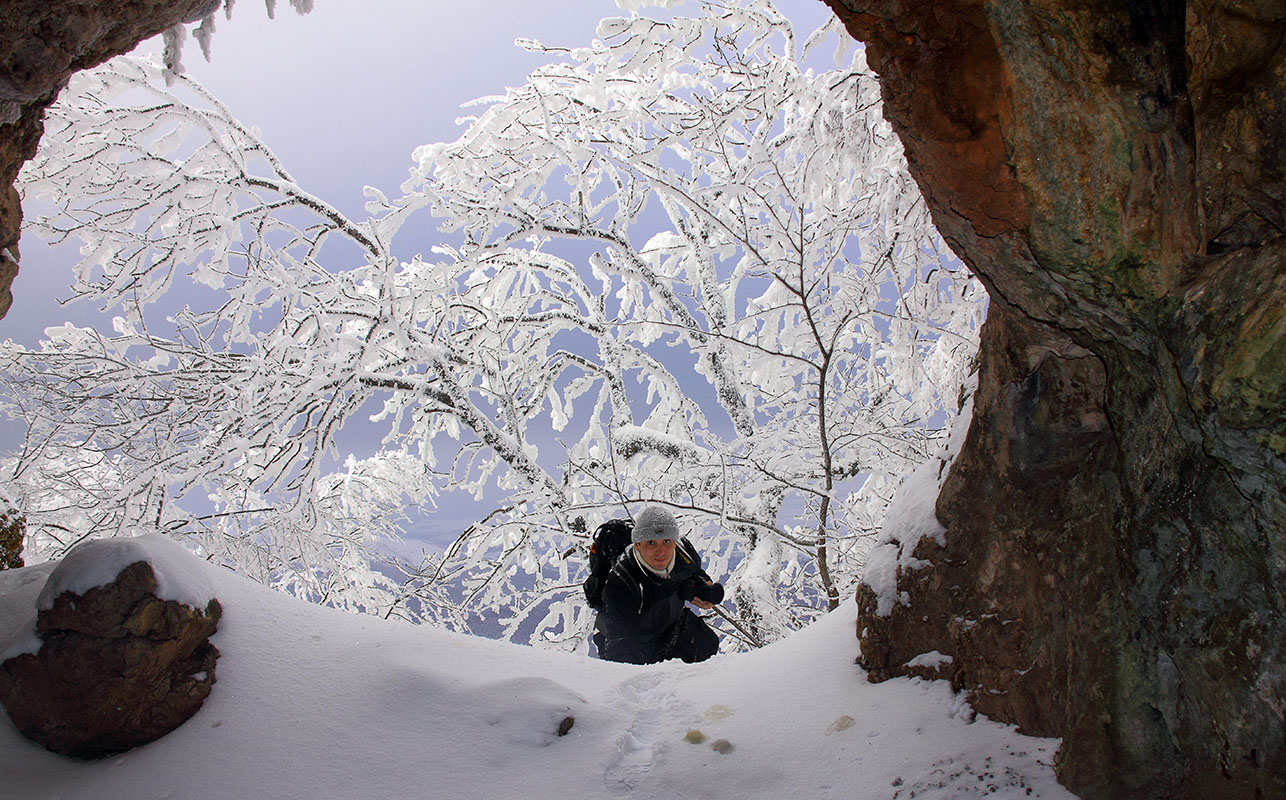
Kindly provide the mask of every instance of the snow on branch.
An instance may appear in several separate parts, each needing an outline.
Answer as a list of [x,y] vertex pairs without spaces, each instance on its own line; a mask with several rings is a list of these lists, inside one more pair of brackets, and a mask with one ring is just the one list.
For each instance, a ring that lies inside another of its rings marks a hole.
[[[23,191],[52,200],[56,210],[28,223],[39,235],[82,244],[74,291],[117,315],[112,330],[52,328],[40,350],[0,347],[0,404],[31,426],[24,449],[8,462],[13,503],[27,516],[35,554],[56,555],[79,538],[110,536],[148,524],[187,540],[213,560],[318,602],[495,633],[553,647],[581,647],[592,620],[578,599],[589,532],[642,500],[669,503],[728,585],[741,638],[766,643],[833,607],[855,585],[897,486],[944,447],[973,359],[986,296],[938,236],[880,107],[878,84],[859,49],[844,51],[835,69],[818,73],[801,66],[803,44],[770,1],[694,3],[689,14],[645,16],[636,2],[600,26],[598,42],[573,49],[524,44],[551,57],[524,85],[483,101],[459,140],[420,147],[400,197],[371,191],[364,219],[350,218],[297,183],[266,142],[197,84],[151,63],[122,59],[78,77],[50,114],[41,151],[22,174]],[[471,496],[481,509],[450,546],[416,564],[391,556],[399,538],[447,497]]]

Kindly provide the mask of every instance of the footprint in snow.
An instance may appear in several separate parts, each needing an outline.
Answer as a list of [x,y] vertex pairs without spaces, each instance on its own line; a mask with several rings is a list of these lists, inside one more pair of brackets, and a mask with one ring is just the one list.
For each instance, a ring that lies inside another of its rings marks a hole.
[[609,792],[618,796],[627,795],[650,783],[658,765],[663,763],[669,748],[667,741],[673,729],[685,729],[681,721],[691,716],[690,705],[677,698],[660,675],[650,674],[636,677],[619,685],[613,693],[618,697],[608,702],[621,711],[627,727],[616,740],[616,751],[605,768],[604,783]]

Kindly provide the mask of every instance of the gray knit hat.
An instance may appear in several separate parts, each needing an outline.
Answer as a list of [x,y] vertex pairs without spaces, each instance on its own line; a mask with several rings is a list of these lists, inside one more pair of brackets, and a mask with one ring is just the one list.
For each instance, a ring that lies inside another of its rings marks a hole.
[[635,517],[634,525],[631,537],[633,543],[662,539],[670,539],[677,542],[680,538],[679,529],[675,517],[668,511],[662,507],[654,505],[647,505]]

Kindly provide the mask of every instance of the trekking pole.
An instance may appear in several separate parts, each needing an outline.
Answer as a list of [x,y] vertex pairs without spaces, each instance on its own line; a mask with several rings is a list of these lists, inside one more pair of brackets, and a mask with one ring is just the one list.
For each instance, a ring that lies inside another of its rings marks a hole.
[[743,635],[750,644],[755,648],[761,648],[763,645],[758,638],[748,631],[727,613],[717,605],[713,605],[711,608]]

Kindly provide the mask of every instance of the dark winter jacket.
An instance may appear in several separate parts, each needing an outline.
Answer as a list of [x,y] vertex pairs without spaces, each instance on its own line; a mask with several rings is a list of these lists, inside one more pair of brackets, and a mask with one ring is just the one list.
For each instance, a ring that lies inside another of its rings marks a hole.
[[[639,664],[653,663],[677,657],[689,662],[704,660],[718,651],[718,638],[702,620],[685,607],[685,602],[695,596],[695,587],[704,587],[710,578],[702,568],[699,555],[685,537],[675,546],[675,561],[668,578],[662,578],[643,568],[635,559],[632,547],[626,549],[611,569],[603,589],[603,609],[598,621],[603,636],[602,657],[607,660]],[[722,597],[722,586],[717,595]]]

